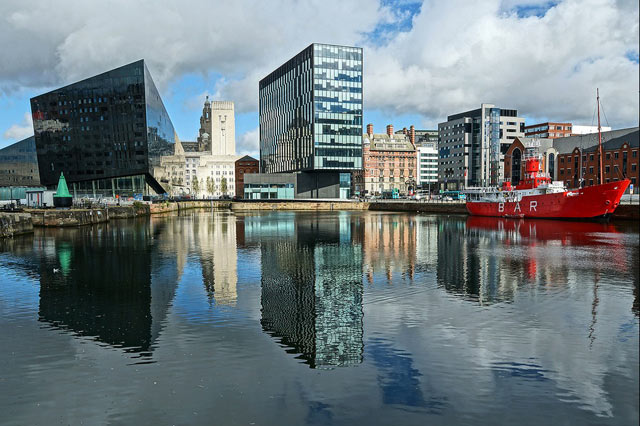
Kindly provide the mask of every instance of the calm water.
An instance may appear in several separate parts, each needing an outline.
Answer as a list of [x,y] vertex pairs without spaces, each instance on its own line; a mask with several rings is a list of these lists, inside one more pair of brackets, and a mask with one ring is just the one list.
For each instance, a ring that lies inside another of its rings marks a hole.
[[196,212],[74,229],[39,230],[35,234],[0,243],[0,423],[12,425],[59,424],[316,424],[320,425],[529,424],[638,424],[639,372],[639,225],[504,220],[404,214],[348,213],[287,213],[243,214]]

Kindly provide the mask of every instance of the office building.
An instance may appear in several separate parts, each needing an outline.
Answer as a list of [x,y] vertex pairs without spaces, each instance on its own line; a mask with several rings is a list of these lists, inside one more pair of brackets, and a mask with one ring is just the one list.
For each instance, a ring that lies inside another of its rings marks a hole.
[[40,184],[35,143],[35,138],[32,136],[1,149],[0,150],[0,187],[7,186],[39,186]]
[[350,172],[362,168],[362,48],[313,43],[260,81],[259,86],[260,162],[261,173],[298,173],[295,197],[300,198],[348,198],[350,194]]
[[174,128],[144,61],[140,60],[32,98],[31,105],[40,179],[42,184],[52,188],[56,183],[63,172],[73,196],[87,195],[92,197],[154,193],[165,193],[164,189],[152,174],[153,167],[159,163],[160,157],[171,153],[177,137]]
[[481,108],[448,116],[447,121],[438,125],[439,138],[438,147],[439,155],[438,178],[441,189],[458,190],[473,186],[498,185],[504,175],[503,165],[504,155],[515,138],[524,136],[524,118],[518,117],[517,110],[498,108],[491,104],[481,104]]
[[530,137],[548,139],[554,139],[554,138],[570,136],[572,133],[572,123],[545,122],[532,125],[528,125],[524,127],[525,137]]
[[417,182],[416,149],[413,143],[415,139],[415,130],[413,125],[407,133],[393,133],[393,125],[387,125],[387,131],[383,134],[374,134],[372,124],[367,124],[367,133],[363,135],[364,183],[364,195],[379,195],[396,190],[401,194],[407,194],[415,190]]

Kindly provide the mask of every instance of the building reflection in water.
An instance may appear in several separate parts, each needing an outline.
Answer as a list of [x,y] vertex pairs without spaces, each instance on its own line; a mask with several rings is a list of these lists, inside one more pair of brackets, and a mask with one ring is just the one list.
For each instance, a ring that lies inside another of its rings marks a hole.
[[383,272],[388,283],[394,280],[394,274],[398,274],[405,279],[413,282],[416,264],[416,224],[415,217],[404,214],[377,214],[367,215],[364,224],[364,255],[365,275],[368,282],[372,284],[375,273]]
[[[191,210],[176,216],[151,217],[151,226],[154,231],[154,245],[164,258],[175,259],[178,281],[182,275],[190,254],[194,256],[200,264],[204,288],[212,304],[235,306],[237,299],[237,273],[236,216],[228,212],[210,211],[205,214],[201,211]],[[158,238],[157,231],[162,231],[162,238]]]
[[[528,282],[544,286],[557,286],[566,284],[572,274],[583,274],[577,266],[580,262],[575,256],[576,250],[565,250],[561,248],[593,245],[606,246],[608,253],[612,254],[611,264],[603,266],[623,270],[626,265],[621,237],[614,225],[604,223],[509,219],[471,216],[467,218],[457,217],[438,217],[438,244],[437,283],[448,291],[476,300],[482,304],[511,300],[520,284]],[[584,278],[597,281],[597,266],[596,275]]]
[[91,337],[101,343],[136,353],[148,354],[159,334],[177,284],[175,268],[160,262],[156,265],[161,270],[154,270],[150,228],[141,221],[134,226],[121,227],[104,225],[71,229],[57,229],[38,232],[34,238],[34,245],[40,252],[40,289],[39,320],[56,328],[70,331],[74,336]]
[[236,235],[236,215],[224,212],[213,212],[205,216],[199,216],[193,227],[196,243],[200,251],[199,255],[202,271],[204,285],[209,298],[215,300],[215,304],[235,306],[237,299],[237,258]]
[[264,331],[276,338],[313,368],[325,368],[354,365],[362,362],[363,346],[362,272],[361,217],[341,213],[338,218],[312,214],[281,214],[277,216],[261,216],[254,225],[250,216],[245,218],[245,241],[260,239],[261,253],[261,294],[262,314],[261,323]]

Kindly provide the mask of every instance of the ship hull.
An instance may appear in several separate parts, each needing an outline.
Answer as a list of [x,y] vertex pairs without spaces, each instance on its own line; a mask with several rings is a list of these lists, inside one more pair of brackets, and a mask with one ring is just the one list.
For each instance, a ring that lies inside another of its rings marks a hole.
[[470,215],[483,216],[524,218],[587,219],[606,218],[613,213],[619,204],[620,200],[630,183],[629,179],[562,192],[549,194],[539,194],[523,196],[519,202],[493,202],[469,201],[465,204]]

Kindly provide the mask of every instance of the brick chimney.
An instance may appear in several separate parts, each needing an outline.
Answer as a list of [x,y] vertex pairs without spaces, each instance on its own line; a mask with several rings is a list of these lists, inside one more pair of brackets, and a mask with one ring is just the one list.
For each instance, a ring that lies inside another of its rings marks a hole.
[[411,125],[410,128],[410,135],[409,133],[411,143],[414,145],[415,145],[415,129],[414,125]]
[[386,128],[387,132],[387,135],[391,137],[393,135],[393,131],[394,129],[392,124],[388,124]]
[[367,123],[367,135],[371,138],[373,134],[373,124],[369,123],[368,125]]

